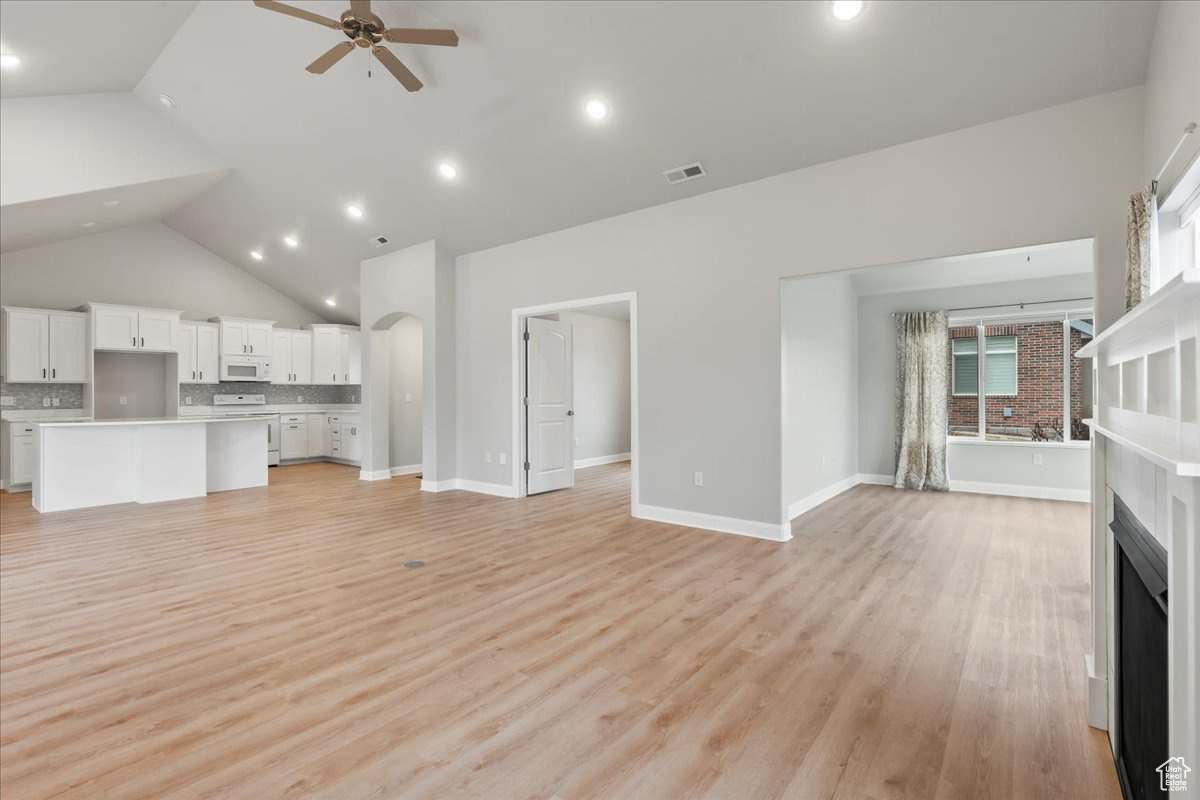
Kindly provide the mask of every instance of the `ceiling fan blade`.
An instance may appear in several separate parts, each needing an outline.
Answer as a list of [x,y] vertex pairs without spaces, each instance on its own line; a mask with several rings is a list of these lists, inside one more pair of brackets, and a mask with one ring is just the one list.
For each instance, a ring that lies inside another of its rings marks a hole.
[[391,28],[385,30],[383,35],[386,40],[393,43],[398,43],[457,47],[459,40],[458,36],[454,30],[446,29],[425,29]]
[[359,19],[367,19],[371,14],[371,5],[370,0],[350,0],[350,9],[352,14]]
[[273,0],[254,0],[255,5],[262,8],[313,22],[335,29],[341,30],[341,25],[338,21]]
[[373,46],[372,51],[383,66],[410,92],[420,91],[423,85],[419,79],[390,51],[382,47]]
[[352,42],[347,41],[339,43],[333,47],[306,67],[307,71],[316,74],[323,74],[332,66],[354,49],[355,45]]

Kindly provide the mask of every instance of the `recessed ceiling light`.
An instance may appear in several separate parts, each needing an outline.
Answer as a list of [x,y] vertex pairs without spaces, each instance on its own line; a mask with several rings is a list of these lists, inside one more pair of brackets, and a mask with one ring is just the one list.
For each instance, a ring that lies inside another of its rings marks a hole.
[[22,60],[17,55],[10,53],[0,54],[0,67],[7,68],[12,68],[18,66]]
[[122,201],[115,199],[113,200],[109,200],[102,203],[101,202],[101,206],[107,208],[111,208],[116,206],[120,204]]
[[298,240],[293,236],[289,235],[283,237],[283,242],[288,246],[294,248],[298,246]]
[[609,116],[610,110],[608,103],[600,98],[594,97],[588,99],[585,104],[585,111],[588,116],[595,120],[603,120]]
[[860,15],[864,6],[864,0],[833,0],[830,5],[831,12],[835,19],[842,21],[848,21],[853,19]]
[[159,101],[161,105],[167,108],[176,108],[176,103],[172,97],[164,93],[160,93],[159,97]]
[[80,225],[81,228],[89,228],[95,225],[95,221],[87,221],[89,222],[85,222]]
[[259,261],[263,260],[264,256],[263,252],[260,250],[254,250],[250,252],[251,257]]
[[442,162],[438,168],[439,171],[442,176],[447,179],[454,179],[458,176],[459,172],[458,168],[453,164],[449,162]]
[[333,298],[327,298],[325,301],[326,305],[330,306],[331,307],[335,307],[336,305],[336,300]]
[[346,208],[346,213],[353,218],[361,218],[364,216],[364,212],[361,207],[354,205],[348,205]]

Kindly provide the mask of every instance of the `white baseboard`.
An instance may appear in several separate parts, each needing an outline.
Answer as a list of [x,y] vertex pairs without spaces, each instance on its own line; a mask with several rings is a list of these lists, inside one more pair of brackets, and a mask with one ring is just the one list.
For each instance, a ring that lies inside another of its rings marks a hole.
[[377,470],[371,471],[363,469],[360,472],[359,479],[366,481],[375,481],[387,479],[391,476],[388,470]]
[[1090,653],[1085,656],[1085,667],[1088,683],[1088,726],[1102,730],[1108,730],[1108,682],[1106,677],[1095,677],[1094,672],[1094,657]]
[[629,461],[632,454],[627,452],[618,454],[608,455],[575,460],[574,465],[574,469],[581,469],[608,464]]
[[784,542],[791,539],[791,527],[789,523],[768,523],[720,516],[669,508],[644,505],[639,504],[634,510],[633,515],[638,518],[724,533],[729,533],[778,542]]
[[416,465],[396,466],[390,468],[389,472],[390,476],[397,476],[415,474],[422,472],[422,464],[414,464]]
[[797,517],[843,492],[848,490],[859,484],[862,476],[855,474],[838,481],[788,505],[788,519],[793,520]]
[[896,480],[893,475],[873,474],[860,473],[857,475],[858,483],[863,484],[893,486]]
[[1078,490],[985,482],[961,481],[950,479],[950,490],[956,492],[978,493],[996,495],[1058,500],[1087,503],[1091,501],[1091,491],[1086,489]]
[[450,479],[436,482],[425,480],[421,481],[421,491],[434,492],[440,492],[458,490],[508,498],[516,497],[511,486],[463,479]]

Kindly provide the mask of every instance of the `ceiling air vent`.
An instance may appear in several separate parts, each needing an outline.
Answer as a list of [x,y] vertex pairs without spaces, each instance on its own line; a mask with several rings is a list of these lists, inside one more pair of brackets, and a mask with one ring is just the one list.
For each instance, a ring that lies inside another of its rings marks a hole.
[[372,237],[368,240],[376,247],[380,247],[384,246],[389,243],[390,240],[386,237],[381,235],[379,236]]
[[707,174],[700,162],[693,162],[693,163],[669,170],[662,172],[670,185],[706,176]]

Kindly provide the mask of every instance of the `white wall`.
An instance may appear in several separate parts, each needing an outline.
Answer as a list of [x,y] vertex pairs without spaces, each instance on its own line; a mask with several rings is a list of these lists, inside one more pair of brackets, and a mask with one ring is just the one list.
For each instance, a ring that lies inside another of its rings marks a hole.
[[90,301],[184,310],[183,318],[202,320],[218,315],[241,316],[275,320],[283,327],[296,328],[322,319],[242,270],[159,222],[150,223],[0,254],[0,304],[55,309],[72,309]]
[[[1200,122],[1200,3],[1190,0],[1161,0],[1159,7],[1145,86],[1145,105],[1144,174],[1146,182],[1153,178],[1179,140],[1187,123]],[[1190,135],[1162,178],[1162,189],[1169,189],[1193,157],[1200,153],[1200,132]]]
[[790,507],[789,518],[808,509],[804,500],[858,473],[858,303],[853,281],[847,272],[781,281],[781,308],[783,383],[783,501]]
[[226,169],[227,165],[155,109],[148,107],[129,92],[3,99],[0,106],[0,206]]
[[[485,463],[483,455],[512,447],[511,309],[634,290],[639,295],[640,501],[652,506],[757,523],[782,524],[779,281],[783,277],[1097,236],[1099,319],[1114,320],[1122,304],[1125,200],[1139,182],[1142,169],[1142,90],[1130,89],[796,171],[463,256],[458,259],[458,477],[493,484],[511,484],[511,467]],[[705,486],[693,487],[692,472],[705,472]]]
[[575,313],[564,312],[557,315],[561,322],[572,324],[574,356],[573,368],[574,384],[574,429],[578,444],[575,448],[576,461],[631,453],[630,366],[630,321]]
[[422,462],[422,371],[423,365],[422,344],[422,324],[419,318],[409,316],[401,319],[388,331],[389,347],[390,422],[389,427],[390,446],[389,461],[391,468],[420,466]]
[[[892,312],[939,310],[1011,303],[1049,301],[1089,296],[1091,288],[1091,275],[1078,275],[910,292],[863,296],[858,299],[860,412],[859,429],[859,471],[870,475],[892,475],[895,471],[895,324]],[[1063,452],[1039,468],[1032,467],[1032,453],[1024,446],[997,447],[951,443],[947,467],[952,484],[962,482],[1087,490],[1090,467],[1088,449],[1060,448]]]

